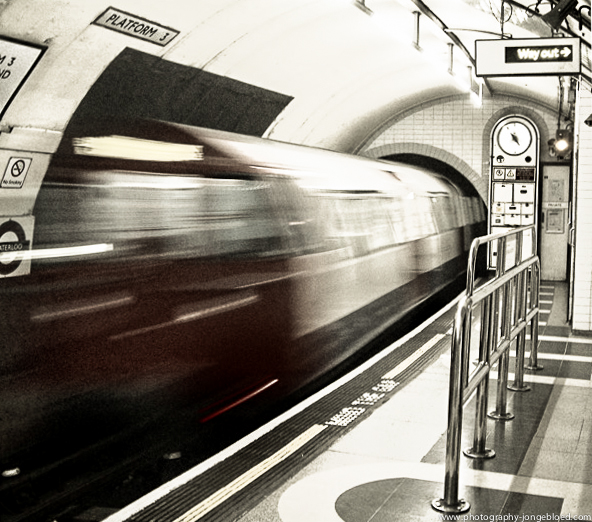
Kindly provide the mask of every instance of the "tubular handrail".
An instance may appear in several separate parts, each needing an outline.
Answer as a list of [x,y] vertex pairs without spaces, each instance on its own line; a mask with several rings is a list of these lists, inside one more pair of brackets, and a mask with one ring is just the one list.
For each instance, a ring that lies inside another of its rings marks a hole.
[[[540,262],[537,253],[536,228],[532,225],[504,232],[486,235],[473,240],[468,257],[466,290],[460,298],[454,320],[452,339],[444,489],[444,497],[432,501],[432,507],[439,511],[449,513],[461,513],[470,510],[470,503],[459,497],[459,474],[463,408],[475,393],[477,402],[473,446],[463,452],[467,457],[481,459],[495,457],[495,451],[485,448],[487,416],[500,421],[513,419],[513,415],[506,410],[507,389],[524,392],[530,389],[523,382],[526,329],[530,324],[531,347],[529,369],[540,369],[537,363],[539,302]],[[476,271],[479,247],[488,246],[490,259],[495,259],[495,277],[476,288]],[[478,360],[475,369],[469,374],[473,312],[477,306],[481,306],[481,323]],[[497,362],[498,369],[496,410],[486,415],[490,371]],[[515,379],[513,385],[508,386],[509,347],[516,342],[516,356]],[[525,244],[525,238],[530,235],[531,245]]]
[[[532,239],[531,251],[533,256],[536,256],[537,249],[536,234],[536,229],[533,224],[530,226],[524,227],[504,232],[500,232],[478,237],[473,240],[469,252],[467,267],[467,284],[466,291],[467,295],[472,295],[474,290],[476,267],[479,246],[492,243],[494,241],[513,236],[519,236],[523,237],[525,231],[532,230],[531,240]],[[516,253],[518,253],[518,249],[516,249]]]

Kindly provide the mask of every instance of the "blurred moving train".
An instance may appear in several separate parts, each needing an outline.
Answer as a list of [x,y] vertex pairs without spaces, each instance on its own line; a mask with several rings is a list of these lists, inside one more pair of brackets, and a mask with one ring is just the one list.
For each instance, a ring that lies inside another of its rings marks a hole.
[[[224,414],[229,409],[262,396],[293,391],[344,360],[464,272],[470,239],[484,231],[485,212],[480,201],[441,177],[423,169],[212,130],[154,121],[145,121],[103,129],[100,125],[69,132],[54,156],[34,206],[35,227],[30,276],[0,279],[0,369],[3,386],[0,391],[0,497],[5,505],[15,487],[34,483],[33,478],[60,469],[86,454],[103,456],[111,445],[140,440],[156,426],[166,427],[170,413],[189,407],[201,423]],[[26,494],[35,497],[34,486]]]

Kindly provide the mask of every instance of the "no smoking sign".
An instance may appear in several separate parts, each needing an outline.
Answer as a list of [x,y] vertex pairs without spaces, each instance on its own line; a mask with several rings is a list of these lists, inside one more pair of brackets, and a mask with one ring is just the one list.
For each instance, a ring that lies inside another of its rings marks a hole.
[[8,163],[1,181],[1,188],[12,188],[19,189],[23,187],[24,181],[32,161],[32,158],[15,157],[11,157]]

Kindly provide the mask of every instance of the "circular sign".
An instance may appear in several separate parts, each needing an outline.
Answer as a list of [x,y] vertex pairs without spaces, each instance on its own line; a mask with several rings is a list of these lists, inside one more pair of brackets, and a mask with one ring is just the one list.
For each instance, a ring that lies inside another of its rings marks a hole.
[[26,165],[25,161],[21,159],[18,159],[18,160],[14,162],[11,168],[11,173],[13,177],[18,177],[25,171]]
[[[0,275],[7,275],[17,270],[22,262],[23,258],[19,253],[28,249],[29,241],[27,241],[25,231],[19,223],[13,220],[9,220],[0,225]],[[16,241],[11,239],[16,238]]]

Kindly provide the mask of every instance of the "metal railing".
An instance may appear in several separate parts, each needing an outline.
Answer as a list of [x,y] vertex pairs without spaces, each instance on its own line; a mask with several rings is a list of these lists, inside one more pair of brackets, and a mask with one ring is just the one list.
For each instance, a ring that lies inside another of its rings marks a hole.
[[[438,511],[448,513],[461,513],[470,510],[470,503],[459,497],[459,471],[463,408],[476,392],[476,408],[473,446],[463,452],[467,457],[479,459],[495,457],[495,450],[486,448],[486,416],[501,421],[513,419],[513,415],[507,411],[507,389],[527,392],[530,388],[523,383],[526,332],[526,328],[530,323],[530,359],[528,369],[541,369],[537,362],[540,266],[537,250],[536,230],[534,226],[528,226],[501,233],[484,236],[474,240],[470,249],[467,274],[467,287],[458,304],[454,322],[452,341],[444,490],[444,497],[433,500],[432,507]],[[484,245],[488,245],[495,260],[495,277],[478,287],[475,282],[478,249]],[[481,306],[481,323],[477,364],[470,374],[470,361],[471,335],[474,311]],[[486,415],[487,408],[490,370],[498,362],[498,375],[496,405],[496,410]],[[514,383],[508,387],[508,371],[511,345],[516,342],[516,359]]]

